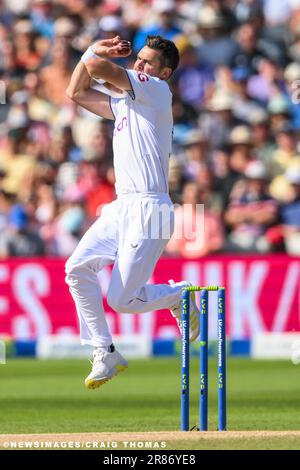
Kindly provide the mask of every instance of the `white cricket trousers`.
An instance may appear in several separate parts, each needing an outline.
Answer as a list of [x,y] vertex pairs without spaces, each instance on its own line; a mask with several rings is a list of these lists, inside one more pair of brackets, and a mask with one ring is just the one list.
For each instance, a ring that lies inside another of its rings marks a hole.
[[167,308],[175,305],[180,301],[181,283],[171,286],[167,284],[160,284],[156,285],[146,284],[153,272],[156,264],[173,232],[174,224],[173,204],[167,194],[136,194],[119,195],[117,199],[103,208],[100,217],[89,229],[83,237],[72,255],[66,263],[66,280],[75,303],[80,325],[80,335],[82,344],[87,344],[97,347],[106,347],[112,343],[112,336],[105,318],[103,305],[101,288],[97,275],[104,266],[114,264],[107,294],[107,303],[116,311],[122,313],[140,313]]

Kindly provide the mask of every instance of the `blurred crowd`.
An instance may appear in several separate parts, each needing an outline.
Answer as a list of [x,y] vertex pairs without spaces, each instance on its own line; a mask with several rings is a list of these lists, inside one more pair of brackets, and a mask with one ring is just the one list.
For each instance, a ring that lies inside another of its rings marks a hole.
[[[0,0],[0,256],[69,256],[82,235],[101,212],[101,207],[115,198],[112,159],[112,144],[113,122],[104,120],[84,110],[66,97],[65,91],[73,70],[81,55],[94,40],[119,35],[132,41],[134,54],[128,59],[118,59],[119,65],[131,67],[137,52],[143,47],[147,34],[159,34],[175,42],[181,54],[180,66],[170,81],[173,97],[174,133],[169,179],[171,197],[176,206],[175,234],[166,249],[166,255],[196,257],[222,252],[257,253],[286,252],[293,255],[300,255],[300,0],[73,0]],[[198,218],[204,222],[204,231],[195,230]],[[185,210],[186,203],[194,213]]]

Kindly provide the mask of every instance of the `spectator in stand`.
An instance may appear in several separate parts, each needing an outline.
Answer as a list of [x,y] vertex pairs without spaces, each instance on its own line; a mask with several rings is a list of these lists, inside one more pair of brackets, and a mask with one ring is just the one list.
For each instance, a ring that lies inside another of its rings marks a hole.
[[251,129],[247,126],[241,125],[235,127],[232,131],[229,138],[229,142],[231,146],[230,159],[230,166],[233,171],[242,175],[244,174],[248,165],[253,158],[252,151],[253,147]]
[[269,0],[264,0],[263,10],[265,23],[264,30],[264,35],[273,49],[274,45],[281,49],[283,54],[286,46],[290,39],[289,28],[289,23],[292,16],[296,13],[298,0],[285,0],[278,2],[273,2]]
[[81,21],[76,14],[73,16],[61,16],[55,20],[53,27],[55,35],[53,40],[53,44],[57,42],[63,44],[67,47],[70,58],[71,66],[72,68],[81,57],[81,51],[76,46],[76,39],[79,35],[81,23]]
[[189,105],[186,103],[184,104],[176,87],[173,84],[173,98],[172,107],[174,127],[174,140],[178,139],[176,134],[177,130],[181,135],[180,129],[189,130],[197,125],[197,120],[198,114],[194,107]]
[[199,13],[199,7],[204,2],[201,0],[177,0],[176,3],[176,8],[179,15],[181,19],[185,19],[187,21],[188,25],[188,29],[189,31],[194,28],[193,27],[192,23],[194,22],[197,17]]
[[57,210],[57,202],[55,197],[54,188],[50,185],[42,181],[36,188],[35,192],[36,196],[36,202],[35,217],[39,224],[44,226],[52,222],[56,216]]
[[143,25],[147,23],[147,19],[149,18],[149,14],[151,14],[151,6],[149,0],[122,0],[122,13],[124,20],[126,24],[132,31],[136,31]]
[[[199,111],[203,106],[204,102],[209,95],[211,89],[214,82],[214,76],[212,68],[204,65],[199,62],[196,52],[196,50],[191,44],[187,43],[183,49],[181,49],[181,58],[180,65],[175,74],[174,80],[177,85],[177,89],[184,104],[189,104]],[[180,41],[176,41],[177,46]]]
[[300,254],[300,166],[296,167],[290,167],[287,171],[285,176],[289,184],[291,185],[290,198],[288,202],[282,205],[280,212],[284,241],[286,250],[290,255],[299,256]]
[[107,131],[103,125],[99,125],[94,135],[92,135],[90,144],[85,153],[84,156],[86,160],[93,160],[106,161],[108,166],[112,166],[112,160],[113,156],[112,151],[112,142],[111,135],[108,134]]
[[[12,196],[4,191],[1,187],[1,180],[3,176],[5,174],[1,169],[0,172],[0,237],[1,239],[3,233],[4,233],[8,223],[8,216],[12,202]],[[1,257],[1,252],[0,255]]]
[[236,28],[238,25],[238,21],[236,16],[234,13],[233,8],[233,4],[232,0],[203,0],[202,2],[203,4],[213,8],[216,12],[221,14],[225,21],[225,23],[227,27],[227,32],[229,35],[233,28]]
[[197,177],[201,169],[202,164],[208,162],[209,157],[208,150],[209,146],[207,136],[199,129],[194,129],[187,132],[186,133],[181,145],[182,145],[183,149],[183,155],[185,159],[185,164],[186,172],[188,179],[193,180],[197,179]]
[[31,257],[45,255],[45,250],[44,243],[37,233],[32,230],[29,225],[29,221],[26,213],[23,207],[19,205],[13,205],[8,216],[8,225],[1,237],[0,244],[0,257],[7,257],[11,256],[16,257],[22,257],[27,256]]
[[0,153],[0,165],[6,174],[2,182],[2,187],[6,192],[21,196],[26,191],[30,192],[30,188],[33,183],[34,174],[36,167],[35,159],[27,153],[28,137],[28,127],[10,128]]
[[14,17],[13,13],[13,9],[7,7],[9,6],[1,0],[0,11],[0,23],[6,26],[10,26],[12,24]]
[[14,44],[10,39],[10,34],[9,28],[4,25],[0,23],[0,49],[1,53],[0,58],[0,71],[1,75],[9,77],[14,74],[16,74],[15,53],[15,48]]
[[286,96],[282,93],[277,93],[271,97],[268,103],[268,107],[267,108],[270,115],[270,122],[272,133],[275,135],[277,132],[286,122],[291,120],[290,103]]
[[261,52],[258,47],[257,35],[257,31],[254,25],[250,23],[245,23],[240,26],[238,30],[236,35],[236,39],[239,49],[238,53],[234,59],[234,65],[237,69],[241,68],[248,71],[249,76],[255,72],[257,60],[261,57]]
[[101,39],[113,39],[117,34],[127,39],[128,35],[128,32],[126,28],[125,24],[122,18],[118,15],[111,15],[105,16],[99,21],[99,34]]
[[298,140],[296,132],[292,124],[287,120],[277,131],[276,136],[276,140],[277,148],[273,155],[274,162],[278,165],[278,173],[282,173],[290,167],[290,166],[295,165],[300,162],[300,158],[298,146]]
[[266,237],[267,230],[278,222],[278,203],[268,194],[268,175],[265,167],[260,161],[254,161],[249,163],[245,172],[245,179],[237,183],[232,192],[228,208],[225,212],[225,221],[230,231],[228,238],[227,251],[240,252],[265,252],[272,251]]
[[40,63],[41,58],[35,49],[34,38],[34,30],[33,25],[31,21],[27,19],[19,19],[15,24],[13,29],[15,37],[14,43],[15,47],[15,62],[16,68],[20,71],[21,75],[27,71],[33,71],[37,69]]
[[2,188],[2,184],[4,177],[5,179],[6,174],[5,170],[0,166],[0,189]]
[[[39,140],[43,140],[43,144],[46,149],[50,142],[50,130],[49,126],[53,123],[56,117],[55,114],[56,108],[52,102],[47,100],[45,96],[43,96],[40,77],[40,74],[36,72],[29,72],[24,76],[23,89],[15,92],[12,96],[13,97],[19,98],[26,102],[27,106],[28,118],[37,125],[43,126],[43,131],[39,128]],[[40,135],[42,132],[42,138]]]
[[278,64],[270,59],[265,57],[266,58],[262,58],[258,61],[257,68],[258,73],[249,78],[248,85],[248,93],[251,98],[256,100],[262,104],[262,105],[266,105],[271,98],[277,93],[284,90],[284,84],[280,76],[279,71]]
[[202,41],[198,49],[199,58],[202,63],[208,66],[215,67],[222,65],[231,66],[233,65],[235,56],[238,52],[238,45],[230,36],[228,32],[228,25],[222,11],[207,5],[205,5],[199,10],[198,23],[199,31]]
[[300,8],[300,4],[299,0],[282,0],[279,2],[275,2],[271,0],[264,0],[263,11],[265,19],[267,24],[270,29],[274,28],[279,28],[279,32],[282,34],[282,30],[287,28],[288,22],[294,13]]
[[175,209],[175,224],[173,236],[167,245],[165,250],[167,254],[180,257],[191,258],[197,258],[218,252],[222,249],[224,242],[222,228],[219,218],[212,213],[206,206],[202,197],[202,192],[201,187],[195,182],[190,182],[185,184],[183,190],[182,205]]
[[270,191],[273,197],[274,197],[281,201],[288,201],[290,197],[290,186],[286,178],[286,172],[289,168],[300,166],[300,156],[298,146],[298,137],[291,123],[287,121],[277,130],[276,139],[277,148],[273,154],[273,164],[271,170],[273,175],[276,175],[270,186]]
[[221,215],[222,203],[219,195],[214,189],[215,177],[209,164],[203,162],[200,166],[198,171],[194,179],[194,180],[198,185],[201,189],[201,198],[202,202],[208,210],[210,210],[213,214],[218,216]]
[[75,188],[69,188],[64,195],[61,202],[60,211],[53,223],[53,239],[56,255],[66,257],[70,256],[73,251],[76,247],[83,234],[85,227],[85,213],[84,209],[85,203],[85,197],[83,193]]
[[233,112],[236,117],[246,124],[249,124],[252,115],[261,111],[263,111],[263,107],[255,100],[251,98],[248,92],[248,80],[251,75],[250,69],[243,67],[237,67],[232,70],[233,88],[234,101],[233,106]]
[[287,57],[286,48],[289,38],[288,39],[287,29],[284,29],[283,33],[278,35],[274,39],[272,29],[263,15],[262,10],[258,9],[251,14],[249,19],[249,23],[253,25],[255,29],[256,40],[258,49],[261,53],[261,57],[269,58],[277,64],[283,67],[286,65]]
[[67,160],[71,162],[78,163],[82,158],[82,151],[80,147],[76,145],[73,135],[72,127],[70,126],[66,126],[62,128],[61,133],[61,138],[64,146],[66,150],[67,158]]
[[54,242],[53,229],[54,222],[57,215],[58,207],[58,202],[56,198],[53,186],[42,181],[37,185],[34,197],[35,198],[34,205],[35,209],[34,213],[34,217],[39,227],[39,234],[43,241],[45,246],[46,252],[49,254],[57,254],[56,247]]
[[291,62],[285,69],[284,74],[284,78],[286,83],[285,90],[286,97],[289,102],[291,118],[295,129],[300,130],[300,105],[299,107],[300,99],[300,86],[299,88],[300,80],[300,64],[295,62]]
[[54,26],[53,7],[53,3],[49,0],[31,0],[31,5],[30,18],[35,31],[42,35],[44,37],[51,39],[53,39],[54,35]]
[[272,174],[273,154],[276,148],[275,142],[271,132],[269,115],[264,109],[260,109],[251,113],[249,117],[249,123],[250,121],[252,140],[253,146],[252,151],[254,158],[259,160],[263,162],[266,166],[271,177]]
[[62,106],[67,100],[65,93],[68,84],[72,73],[70,49],[67,43],[62,40],[56,40],[53,45],[51,52],[51,57],[52,61],[50,65],[42,69],[40,73],[41,84],[43,92],[43,96],[58,107]]
[[212,97],[207,106],[207,112],[200,115],[199,122],[199,126],[203,131],[209,140],[211,149],[214,149],[227,143],[228,143],[231,131],[239,124],[242,122],[236,118],[233,113],[234,99],[228,93],[222,90],[217,90]]
[[115,198],[114,183],[113,177],[110,173],[110,169],[107,165],[105,161],[96,160],[90,160],[81,162],[79,172],[78,180],[74,186],[78,188],[84,195],[86,200],[86,213],[90,222],[94,221],[100,214],[102,206],[109,203]]
[[298,63],[300,58],[300,38],[299,21],[300,15],[298,11],[298,13],[294,19],[295,23],[295,27],[290,31],[291,35],[291,39],[288,50],[288,54],[291,60]]
[[147,35],[159,35],[165,38],[170,40],[174,40],[175,36],[179,35],[182,31],[177,25],[176,18],[177,20],[176,3],[174,0],[154,0],[152,6],[154,11],[157,15],[157,21],[151,27],[147,27],[139,29],[136,34],[133,41],[133,50],[137,53],[145,44]]
[[212,163],[213,173],[215,177],[214,182],[214,191],[219,195],[219,199],[222,203],[221,208],[222,212],[227,208],[231,192],[236,182],[241,179],[241,174],[235,170],[230,166],[230,152],[231,150],[229,145],[215,149],[212,155]]
[[169,191],[170,197],[174,205],[175,204],[181,204],[182,200],[182,191],[184,184],[188,181],[187,177],[185,173],[184,159],[179,157],[175,155],[171,155],[169,163]]

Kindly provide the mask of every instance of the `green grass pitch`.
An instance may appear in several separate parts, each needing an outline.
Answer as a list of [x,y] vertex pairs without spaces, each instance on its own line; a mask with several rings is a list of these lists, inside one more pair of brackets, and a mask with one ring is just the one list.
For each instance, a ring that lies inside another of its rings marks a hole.
[[[59,433],[112,432],[180,431],[180,358],[154,358],[147,360],[130,360],[129,369],[95,391],[86,390],[83,384],[84,378],[89,372],[89,362],[82,360],[55,360],[43,361],[23,359],[9,359],[6,365],[0,365],[0,401],[1,405],[0,422],[1,434]],[[228,429],[234,431],[242,431],[276,430],[285,431],[300,430],[300,366],[296,366],[288,361],[261,361],[228,358],[227,365]],[[217,430],[217,380],[216,359],[210,359],[209,368],[209,430]],[[199,384],[198,361],[192,358],[191,366],[190,427],[198,424],[199,397]],[[247,448],[246,439],[225,440],[213,442],[208,439],[204,442],[177,442],[173,448]],[[252,440],[252,448],[300,448],[300,438],[291,437],[265,440],[263,445],[260,438]]]

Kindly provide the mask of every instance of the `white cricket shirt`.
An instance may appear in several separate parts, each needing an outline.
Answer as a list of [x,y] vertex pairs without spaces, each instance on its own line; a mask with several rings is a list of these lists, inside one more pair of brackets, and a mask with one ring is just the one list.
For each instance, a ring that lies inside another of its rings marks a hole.
[[128,93],[125,98],[110,98],[111,109],[115,117],[115,122],[113,142],[115,176],[116,180],[116,194],[133,193],[168,193],[168,163],[171,150],[173,121],[172,112],[172,95],[166,82],[141,72],[137,72],[133,70],[127,70],[133,92]]

